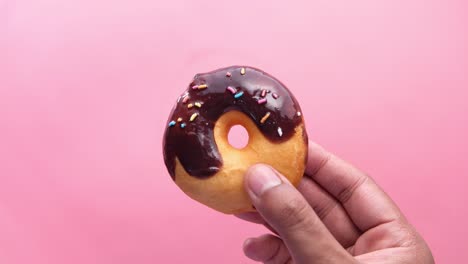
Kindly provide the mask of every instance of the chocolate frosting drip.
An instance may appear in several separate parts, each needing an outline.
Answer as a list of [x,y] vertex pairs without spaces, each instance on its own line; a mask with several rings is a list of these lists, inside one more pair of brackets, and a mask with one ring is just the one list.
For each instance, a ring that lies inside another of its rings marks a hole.
[[163,142],[165,163],[171,176],[175,181],[175,162],[176,156],[184,168],[190,175],[200,178],[207,178],[218,172],[222,166],[223,162],[215,141],[213,129],[216,122],[221,115],[232,110],[238,110],[250,117],[267,139],[273,142],[281,142],[290,139],[295,132],[295,128],[302,122],[301,111],[299,105],[294,97],[280,81],[258,69],[250,67],[232,66],[201,74],[197,74],[185,92],[179,97],[175,106],[170,115]]

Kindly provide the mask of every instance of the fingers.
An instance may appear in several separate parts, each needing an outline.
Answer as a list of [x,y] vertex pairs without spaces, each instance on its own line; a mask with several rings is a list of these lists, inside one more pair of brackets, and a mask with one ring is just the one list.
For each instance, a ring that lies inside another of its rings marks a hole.
[[375,182],[365,174],[346,162],[327,152],[321,147],[313,142],[309,142],[309,149],[308,162],[305,173],[342,204],[350,217],[356,225],[362,232],[378,225],[398,219],[401,215],[399,210],[393,202]]
[[279,234],[288,248],[294,260],[298,263],[309,263],[311,259],[317,263],[328,263],[332,262],[339,263],[350,260],[351,256],[347,253],[333,237],[312,209],[304,198],[285,178],[268,166],[264,165],[255,165],[248,170],[245,180],[246,188],[254,206],[262,216]]
[[248,212],[246,213],[234,215],[237,217],[243,220],[254,223],[263,225],[272,232],[278,235],[278,234],[262,217],[258,212]]
[[[342,206],[315,182],[309,178],[304,177],[298,186],[298,189],[315,212],[325,225],[330,232],[341,245],[346,248],[353,245],[361,233],[351,220]],[[254,223],[266,225],[269,229],[270,228],[261,215],[256,212],[247,213],[236,215],[239,218]]]
[[268,234],[269,235],[264,235],[257,238],[251,238],[246,240],[243,247],[244,253],[247,257],[253,260],[269,264],[285,264],[291,262],[291,257],[286,247],[281,239],[275,236]]
[[248,213],[244,213],[235,215],[237,217],[243,220],[254,223],[259,224],[266,224],[265,220],[256,212],[246,212]]
[[324,190],[319,185],[309,178],[304,177],[298,186],[298,189],[308,202],[330,232],[341,245],[346,248],[354,245],[361,233],[350,218],[340,203]]

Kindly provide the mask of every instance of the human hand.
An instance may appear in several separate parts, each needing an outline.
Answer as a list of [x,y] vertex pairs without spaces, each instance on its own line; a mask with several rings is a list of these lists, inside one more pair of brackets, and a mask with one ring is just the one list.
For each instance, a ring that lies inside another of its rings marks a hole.
[[308,160],[304,178],[296,189],[290,184],[288,180],[270,167],[265,165],[254,165],[245,175],[245,186],[254,205],[258,212],[236,215],[241,219],[264,225],[277,235],[268,234],[255,238],[250,238],[245,241],[243,249],[246,256],[254,260],[270,264],[281,263],[399,263],[435,263],[430,250],[423,239],[408,222],[388,195],[368,176],[344,161],[329,153],[319,146],[310,141]]

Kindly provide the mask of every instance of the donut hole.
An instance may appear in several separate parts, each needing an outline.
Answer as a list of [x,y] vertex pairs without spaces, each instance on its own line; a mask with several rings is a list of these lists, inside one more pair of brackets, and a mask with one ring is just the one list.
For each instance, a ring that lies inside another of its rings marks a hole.
[[228,141],[231,146],[237,149],[242,149],[246,147],[249,141],[249,136],[247,131],[245,127],[241,125],[234,125],[229,129],[228,136]]

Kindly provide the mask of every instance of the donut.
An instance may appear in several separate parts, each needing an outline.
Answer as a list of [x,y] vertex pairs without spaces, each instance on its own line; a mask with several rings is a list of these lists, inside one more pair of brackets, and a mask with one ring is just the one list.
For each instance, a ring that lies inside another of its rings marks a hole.
[[[244,174],[250,166],[259,163],[268,164],[286,177],[294,186],[298,184],[304,173],[307,156],[307,136],[303,116],[298,102],[286,87],[277,79],[257,68],[241,66],[232,66],[205,73],[197,74],[184,92],[178,99],[169,117],[163,140],[163,150],[164,162],[171,177],[184,193],[193,199],[211,208],[226,214],[237,214],[255,210],[243,186]],[[249,138],[246,146],[241,149],[231,146],[228,140],[229,130],[236,125],[242,125],[246,130]]]

